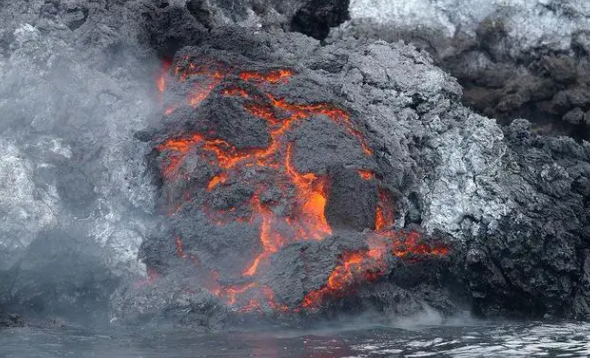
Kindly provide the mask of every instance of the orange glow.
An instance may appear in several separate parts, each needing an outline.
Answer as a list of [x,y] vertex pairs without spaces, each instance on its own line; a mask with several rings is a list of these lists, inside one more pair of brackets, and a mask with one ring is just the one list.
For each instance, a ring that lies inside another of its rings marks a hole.
[[440,244],[431,245],[424,242],[420,233],[414,232],[403,232],[397,233],[390,231],[386,233],[376,233],[368,239],[369,249],[345,253],[342,257],[341,263],[336,266],[329,277],[326,285],[320,289],[309,292],[302,301],[302,308],[318,308],[326,297],[339,297],[345,295],[353,288],[365,282],[372,282],[377,280],[386,273],[386,260],[389,254],[404,259],[418,258],[432,256],[437,256],[441,257],[447,255],[450,251],[447,246]]
[[263,251],[254,260],[253,264],[244,272],[244,276],[252,276],[256,274],[259,265],[261,261],[267,258],[272,254],[278,251],[278,249],[284,245],[286,240],[279,233],[272,230],[274,216],[268,209],[263,206],[258,197],[254,197],[252,200],[252,206],[253,212],[257,213],[262,220],[260,232],[260,240],[263,246]]
[[154,269],[149,267],[147,269],[147,278],[143,280],[136,282],[135,287],[137,288],[151,285],[152,284],[158,279],[160,278],[160,274]]
[[255,287],[257,287],[257,283],[250,283],[240,287],[230,287],[224,290],[224,293],[227,298],[227,303],[231,305],[235,304],[236,300],[236,295],[243,293]]
[[[302,303],[302,307],[307,308],[313,308],[317,307],[324,301],[325,297],[332,296],[339,296],[345,294],[355,285],[364,281],[372,282],[378,279],[383,273],[385,254],[386,250],[382,248],[375,248],[367,250],[343,253],[342,262],[335,267],[328,279],[326,286],[320,289],[309,292],[304,298]],[[383,242],[382,245],[387,245]]]
[[324,115],[331,119],[334,122],[345,126],[347,132],[359,141],[366,156],[371,156],[373,152],[368,146],[363,136],[354,126],[347,112],[334,106],[334,105],[324,103],[306,104],[295,104],[289,103],[283,99],[278,99],[268,93],[268,97],[276,108],[282,109],[286,111],[293,112],[296,118],[305,118],[320,115]]
[[292,143],[288,143],[286,151],[285,166],[287,174],[297,189],[297,197],[301,203],[300,222],[305,225],[301,227],[311,239],[320,240],[327,236],[332,234],[332,230],[324,214],[327,198],[327,182],[326,178],[319,179],[314,173],[301,174],[291,165],[292,147]]
[[359,176],[364,180],[369,180],[374,179],[375,176],[373,172],[368,170],[358,170]]
[[161,64],[161,67],[156,80],[156,86],[159,92],[160,96],[161,101],[163,97],[162,97],[167,87],[167,79],[168,73],[172,65],[172,62],[168,59],[164,59]]
[[196,85],[194,87],[189,96],[188,101],[189,105],[193,107],[198,107],[202,102],[208,98],[210,94],[220,83],[222,79],[214,78],[208,78],[204,83],[200,82]]
[[239,74],[240,78],[245,81],[252,81],[268,83],[272,84],[276,84],[282,82],[287,82],[294,74],[293,70],[285,69],[280,69],[276,70],[273,70],[266,73],[262,73],[254,71],[244,71]]
[[431,246],[421,241],[421,235],[415,232],[409,232],[400,240],[393,242],[391,253],[395,256],[400,257],[406,257],[414,255],[425,256],[446,256],[449,252],[448,246],[438,245]]
[[173,178],[178,168],[183,162],[184,158],[193,147],[204,140],[204,137],[199,134],[195,134],[190,137],[185,139],[171,139],[158,146],[158,152],[172,152],[172,155],[168,157],[168,164],[163,167],[162,170],[163,175],[168,179]]
[[207,189],[208,191],[212,191],[217,185],[225,183],[227,179],[227,174],[223,173],[213,177],[208,184]]
[[235,96],[245,98],[249,98],[250,96],[247,91],[241,88],[235,87],[233,88],[224,89],[222,92],[223,95],[230,96]]
[[176,106],[170,106],[172,107],[168,107],[165,111],[166,112],[164,112],[166,116],[168,116],[174,113],[176,109]]
[[394,224],[394,214],[393,209],[388,196],[387,192],[381,189],[379,192],[378,202],[376,207],[375,224],[375,231],[381,231],[392,228]]
[[[281,69],[264,72],[248,71],[236,72],[221,65],[208,66],[190,63],[174,67],[175,78],[192,86],[185,103],[197,108],[213,93],[235,97],[249,114],[265,121],[269,136],[269,145],[265,148],[240,148],[215,136],[215,132],[182,134],[162,142],[157,149],[161,156],[161,172],[165,180],[176,181],[191,179],[183,164],[189,152],[213,166],[215,175],[209,178],[205,188],[209,192],[221,190],[243,180],[243,171],[272,173],[270,182],[252,182],[252,196],[244,204],[249,211],[241,207],[240,217],[236,217],[236,207],[224,210],[211,210],[205,200],[202,210],[213,223],[222,226],[232,221],[247,222],[258,227],[260,250],[248,254],[251,259],[243,269],[241,279],[248,282],[235,285],[221,284],[217,273],[212,271],[203,286],[226,303],[241,312],[252,312],[267,307],[276,311],[297,312],[301,309],[318,307],[326,297],[341,297],[360,284],[377,280],[387,272],[387,257],[411,258],[416,255],[429,256],[440,256],[448,254],[448,248],[441,246],[430,246],[422,242],[419,233],[399,234],[393,231],[394,221],[393,203],[387,191],[380,189],[375,212],[375,233],[369,235],[366,249],[343,253],[324,286],[307,294],[299,307],[290,308],[277,302],[272,288],[258,284],[259,275],[268,266],[271,256],[289,244],[309,240],[322,240],[332,234],[332,229],[325,215],[330,183],[328,176],[298,171],[294,158],[297,148],[287,135],[297,122],[322,115],[343,128],[347,134],[357,140],[364,154],[371,157],[372,153],[361,131],[356,128],[347,111],[328,103],[291,103],[266,91],[267,86],[287,83],[295,73],[289,69]],[[279,191],[291,206],[286,214],[273,200],[265,199],[270,188]],[[185,252],[181,238],[175,237],[177,256],[184,259],[192,259],[196,266],[197,260]],[[168,87],[166,67],[157,81],[158,90],[163,94]],[[376,179],[373,171],[361,169],[357,172],[364,181]],[[228,79],[238,79],[250,84],[241,83],[246,88],[255,86],[256,91],[238,87],[240,82],[227,86]],[[164,113],[171,116],[181,104],[168,105]],[[172,203],[168,203],[177,210],[185,203]]]

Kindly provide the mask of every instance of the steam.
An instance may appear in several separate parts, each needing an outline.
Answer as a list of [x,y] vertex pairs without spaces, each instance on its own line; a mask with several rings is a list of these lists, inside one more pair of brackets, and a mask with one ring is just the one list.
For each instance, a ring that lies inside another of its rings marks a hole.
[[[0,270],[12,269],[11,283],[2,282],[8,292],[0,292],[0,300],[12,305],[11,309],[18,311],[41,295],[46,296],[44,306],[36,309],[60,315],[53,302],[61,301],[59,292],[34,292],[28,289],[30,284],[54,290],[58,282],[75,282],[83,272],[64,272],[59,269],[79,259],[84,263],[86,257],[100,257],[95,263],[99,266],[88,268],[98,273],[109,272],[98,280],[114,281],[145,275],[145,266],[136,259],[139,245],[155,224],[151,212],[153,208],[153,189],[147,176],[144,158],[147,147],[133,138],[134,133],[146,127],[151,114],[158,109],[157,97],[152,88],[156,62],[125,43],[117,36],[92,38],[96,31],[105,31],[104,24],[89,23],[81,38],[84,45],[77,46],[71,42],[76,35],[67,29],[45,33],[47,26],[60,27],[59,18],[53,18],[50,24],[15,24],[9,55],[0,58],[0,213],[3,218],[0,228]],[[49,236],[62,250],[46,253],[51,262],[33,259]],[[69,293],[72,297],[84,295],[97,282],[86,282]],[[22,276],[33,277],[31,282],[18,282]],[[110,21],[95,16],[100,21]]]

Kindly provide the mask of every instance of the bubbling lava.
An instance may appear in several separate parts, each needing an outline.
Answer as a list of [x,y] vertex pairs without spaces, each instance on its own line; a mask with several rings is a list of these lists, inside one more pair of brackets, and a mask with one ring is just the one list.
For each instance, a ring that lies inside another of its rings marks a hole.
[[[443,256],[449,252],[448,247],[428,245],[422,242],[420,234],[413,232],[395,232],[393,206],[386,190],[380,188],[375,213],[374,232],[367,237],[367,249],[342,253],[325,285],[319,289],[308,293],[298,307],[289,307],[275,302],[275,295],[270,287],[261,284],[255,279],[269,262],[271,256],[289,244],[308,240],[321,241],[333,233],[324,213],[328,198],[329,179],[327,175],[299,172],[293,162],[294,143],[289,141],[286,135],[297,122],[322,115],[343,128],[347,134],[356,139],[363,153],[370,158],[373,154],[361,132],[356,128],[347,112],[329,103],[298,104],[273,95],[264,88],[286,84],[296,73],[290,69],[277,69],[263,72],[220,69],[224,66],[205,66],[192,63],[188,57],[183,57],[183,64],[174,66],[166,60],[155,84],[162,100],[171,81],[183,82],[197,78],[184,104],[197,109],[214,91],[224,96],[242,98],[245,110],[253,116],[265,121],[270,138],[268,147],[240,149],[220,138],[211,138],[211,133],[187,133],[165,140],[156,149],[163,156],[161,171],[163,178],[168,181],[186,180],[188,175],[183,172],[183,163],[188,153],[195,153],[218,170],[204,188],[210,192],[221,189],[242,168],[248,167],[273,172],[273,183],[256,183],[249,201],[249,216],[236,219],[259,227],[259,238],[262,248],[244,269],[242,275],[245,284],[230,286],[220,284],[218,272],[211,271],[203,286],[230,306],[241,312],[261,311],[266,307],[278,312],[297,312],[303,309],[314,309],[330,298],[342,297],[363,283],[375,281],[387,273],[387,259],[393,257],[408,259],[418,256]],[[280,215],[262,197],[268,185],[273,185],[285,195],[290,192],[295,202],[289,215]],[[181,237],[175,237],[175,243],[178,257],[199,266],[199,258],[185,252]],[[215,212],[204,206],[203,211],[209,214],[210,219],[217,225],[225,225],[228,221],[227,213],[236,209]],[[374,172],[359,167],[358,174],[362,180],[377,180]],[[163,109],[165,115],[172,115],[182,104],[172,104]],[[251,85],[257,88],[256,92],[248,89]]]

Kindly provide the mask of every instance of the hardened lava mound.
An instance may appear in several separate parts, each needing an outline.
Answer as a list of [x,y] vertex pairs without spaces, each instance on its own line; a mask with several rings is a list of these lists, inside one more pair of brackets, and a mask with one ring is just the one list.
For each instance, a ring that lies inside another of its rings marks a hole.
[[[366,288],[374,285],[381,292],[395,266],[423,266],[425,262],[440,263],[449,255],[450,247],[441,240],[423,236],[418,228],[411,229],[395,226],[395,189],[381,179],[383,171],[372,147],[373,143],[361,121],[317,81],[296,68],[252,61],[222,52],[200,48],[185,48],[171,61],[165,61],[156,83],[162,103],[163,127],[151,135],[153,172],[161,191],[159,206],[168,223],[164,233],[143,243],[141,255],[151,274],[149,281],[138,285],[142,288],[182,278],[179,294],[201,295],[235,313],[282,313],[321,312],[332,306],[367,295]],[[390,294],[396,291],[391,283]]]

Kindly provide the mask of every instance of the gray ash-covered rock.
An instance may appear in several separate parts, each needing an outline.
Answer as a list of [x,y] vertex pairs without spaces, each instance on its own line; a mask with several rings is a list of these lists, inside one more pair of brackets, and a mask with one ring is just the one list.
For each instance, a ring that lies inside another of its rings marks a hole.
[[19,315],[13,314],[5,314],[0,307],[0,329],[7,328],[23,327],[24,323]]
[[328,36],[330,29],[338,26],[349,19],[349,0],[331,0],[327,1],[305,0],[194,0],[180,0],[173,1],[165,0],[155,1],[134,1],[132,7],[146,20],[141,22],[141,26],[145,29],[151,47],[157,51],[160,55],[171,56],[184,45],[197,45],[208,37],[210,31],[226,27],[239,27],[262,30],[281,29],[288,31],[300,32],[320,40],[324,39]]
[[514,0],[495,2],[482,0],[469,2],[454,0],[437,1],[395,2],[379,0],[358,0],[351,3],[352,22],[346,25],[343,35],[392,41],[404,40],[428,51],[437,63],[457,78],[464,88],[464,103],[482,114],[499,119],[505,124],[516,118],[527,118],[535,125],[536,129],[545,133],[568,134],[578,138],[588,139],[590,134],[590,85],[587,80],[589,71],[588,33],[590,29],[590,12],[586,1],[578,0],[524,1]]
[[586,141],[582,146],[570,138],[540,138],[531,133],[530,124],[524,120],[517,120],[506,131],[509,150],[506,169],[501,179],[514,208],[514,214],[498,220],[496,229],[476,232],[466,256],[470,286],[474,294],[476,306],[486,314],[495,314],[509,311],[519,314],[527,312],[537,316],[545,315],[589,319],[587,288],[588,274],[587,249],[590,238],[589,213],[590,146]]

